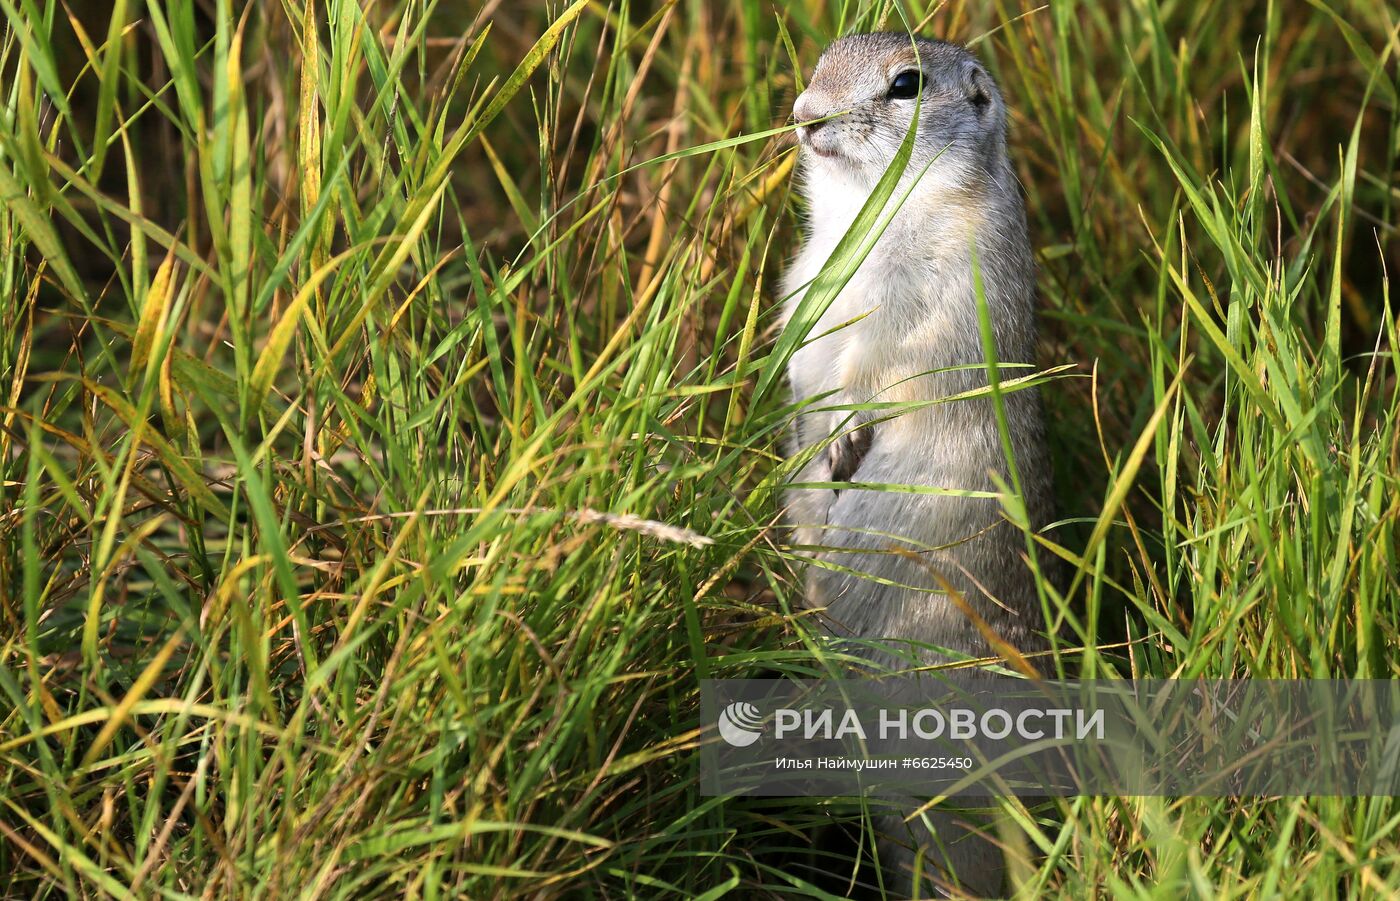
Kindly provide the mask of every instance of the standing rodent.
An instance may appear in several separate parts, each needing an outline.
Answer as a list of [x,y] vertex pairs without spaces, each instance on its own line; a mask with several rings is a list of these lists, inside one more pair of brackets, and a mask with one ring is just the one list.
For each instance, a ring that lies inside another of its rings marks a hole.
[[[983,497],[862,488],[789,488],[786,519],[812,560],[805,570],[805,603],[821,608],[831,633],[863,640],[851,649],[878,664],[938,663],[965,656],[997,656],[998,647],[946,591],[936,572],[1003,641],[1023,653],[1043,649],[1045,624],[1023,532],[1004,518],[993,473],[1012,485],[992,397],[945,399],[988,386],[974,277],[975,257],[1004,382],[1028,374],[1036,355],[1035,274],[1020,189],[1006,150],[1006,107],[992,76],[968,50],[956,45],[890,33],[850,35],[829,45],[795,106],[808,230],[804,247],[786,275],[784,320],[789,319],[899,150],[917,110],[919,120],[911,158],[889,202],[891,209],[913,187],[867,258],[817,321],[788,367],[793,398],[802,403],[792,453],[830,443],[793,477],[793,482],[920,486],[983,492]],[[1053,514],[1050,469],[1038,393],[1007,388],[1002,400],[1030,527],[1044,528]],[[985,893],[1000,889],[1001,863],[995,848],[975,838],[944,858],[966,890]],[[835,404],[892,403],[911,406],[857,412],[827,409]],[[959,827],[936,826],[940,841]],[[883,639],[887,650],[872,649],[867,642]]]
[[[821,56],[810,83],[796,102],[808,228],[806,243],[785,277],[786,317],[791,315],[897,153],[918,104],[920,120],[911,158],[889,204],[896,205],[908,184],[918,181],[868,256],[792,356],[787,373],[795,400],[812,402],[799,416],[794,453],[839,434],[793,481],[907,485],[997,493],[990,471],[1011,482],[991,396],[934,403],[988,385],[973,274],[974,251],[1004,382],[1027,374],[1036,354],[1034,269],[1021,195],[1005,146],[1005,105],[991,76],[968,50],[955,45],[890,33],[853,35],[832,43]],[[785,499],[798,544],[827,547],[815,556],[859,573],[812,565],[806,572],[807,603],[824,607],[834,631],[864,638],[912,639],[960,654],[982,656],[994,652],[980,629],[930,580],[929,569],[937,570],[1006,642],[1024,652],[1042,647],[1043,617],[1032,574],[1024,564],[1026,536],[1003,518],[998,499],[856,488],[841,490],[793,488]],[[1006,388],[1002,399],[1031,526],[1040,529],[1052,518],[1051,478],[1038,392]],[[892,403],[912,406],[854,414],[872,425],[858,428],[849,410],[826,410],[836,404]],[[903,589],[869,580],[868,575],[915,588]]]

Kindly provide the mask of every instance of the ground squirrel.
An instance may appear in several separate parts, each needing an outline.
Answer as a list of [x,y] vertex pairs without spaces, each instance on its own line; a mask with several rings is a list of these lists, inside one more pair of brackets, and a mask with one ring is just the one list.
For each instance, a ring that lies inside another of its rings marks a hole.
[[[892,33],[851,35],[829,45],[793,109],[800,145],[802,191],[807,201],[807,240],[785,277],[786,322],[895,157],[917,111],[919,120],[911,158],[889,204],[913,187],[876,245],[791,358],[787,374],[795,401],[804,403],[791,444],[793,455],[830,442],[793,476],[793,482],[923,486],[988,493],[1000,490],[990,472],[1011,483],[993,402],[989,396],[929,404],[988,385],[972,262],[980,274],[1003,381],[1028,374],[1036,349],[1034,268],[1021,194],[1006,148],[1006,107],[987,69],[964,47]],[[822,608],[831,633],[866,640],[888,639],[888,653],[865,646],[856,652],[887,665],[902,656],[895,643],[912,641],[960,655],[996,655],[995,644],[942,589],[941,576],[1000,638],[1023,652],[1043,648],[1044,619],[1022,532],[1004,519],[997,498],[869,489],[792,487],[784,500],[795,540],[814,561],[805,568],[805,603]],[[1037,391],[1020,389],[1003,396],[1011,446],[1031,526],[1040,529],[1051,519],[1051,478]],[[950,860],[966,888],[984,892],[999,889],[999,854],[974,840]],[[833,405],[889,402],[909,405],[873,411],[830,410]],[[912,652],[918,663],[947,662],[949,655],[926,648]]]

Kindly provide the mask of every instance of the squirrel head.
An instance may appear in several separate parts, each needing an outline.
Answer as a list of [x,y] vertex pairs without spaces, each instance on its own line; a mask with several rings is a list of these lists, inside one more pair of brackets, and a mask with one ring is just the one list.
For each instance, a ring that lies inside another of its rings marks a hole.
[[933,168],[959,179],[974,178],[1004,166],[1006,115],[1004,102],[995,81],[973,54],[962,46],[898,33],[856,34],[836,40],[822,53],[805,91],[797,98],[793,110],[803,160],[810,176],[828,175],[873,184],[892,162],[916,115],[919,121],[909,168],[917,172],[936,158]]

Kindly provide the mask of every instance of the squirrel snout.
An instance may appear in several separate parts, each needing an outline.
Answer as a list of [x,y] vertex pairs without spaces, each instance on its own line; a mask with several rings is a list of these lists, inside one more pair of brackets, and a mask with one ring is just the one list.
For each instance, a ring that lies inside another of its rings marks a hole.
[[823,119],[829,115],[829,111],[823,109],[821,104],[805,91],[797,99],[794,105],[792,117],[794,122],[799,126],[797,130],[800,138],[814,132],[827,123]]

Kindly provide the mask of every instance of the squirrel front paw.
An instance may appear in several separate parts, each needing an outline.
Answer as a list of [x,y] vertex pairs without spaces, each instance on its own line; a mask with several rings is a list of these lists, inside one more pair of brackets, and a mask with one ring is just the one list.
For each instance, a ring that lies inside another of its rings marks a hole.
[[867,426],[850,430],[838,436],[829,446],[827,451],[831,480],[835,482],[849,481],[859,467],[871,445],[873,437],[873,430]]

